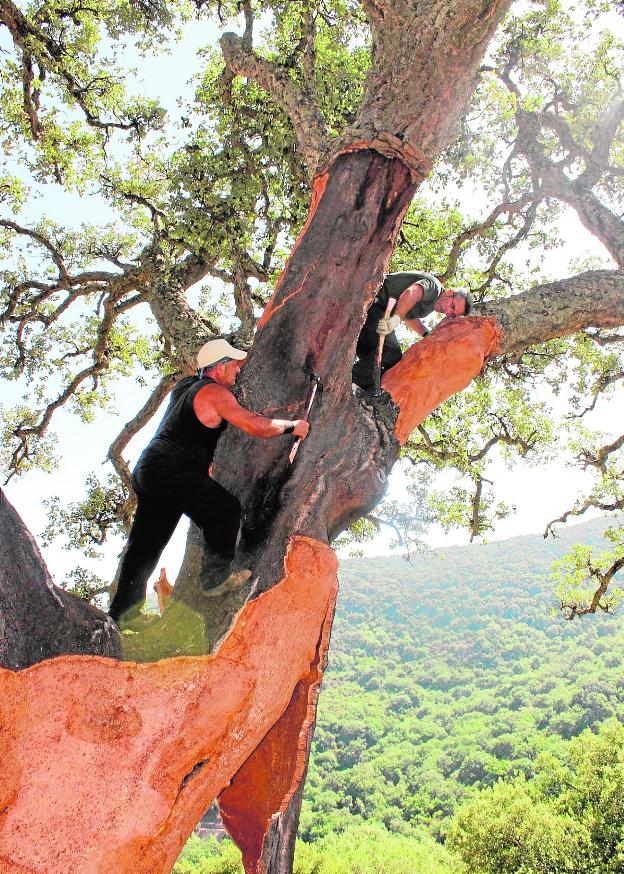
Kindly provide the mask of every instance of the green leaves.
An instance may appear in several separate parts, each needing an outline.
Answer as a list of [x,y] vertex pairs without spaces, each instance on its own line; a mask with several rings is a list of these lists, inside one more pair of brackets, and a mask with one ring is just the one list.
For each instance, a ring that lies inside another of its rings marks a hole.
[[[388,830],[418,840],[424,828],[443,841],[455,811],[490,787],[468,818],[466,844],[486,866],[483,870],[513,871],[525,856],[534,866],[519,871],[559,870],[561,833],[570,858],[579,862],[579,850],[590,845],[606,859],[612,843],[594,834],[592,823],[578,824],[579,796],[592,798],[608,787],[597,823],[607,819],[607,798],[613,798],[612,821],[621,809],[603,768],[620,766],[622,741],[613,736],[605,720],[624,716],[620,656],[624,632],[616,618],[600,614],[590,622],[569,624],[553,611],[548,567],[578,539],[590,541],[598,552],[605,548],[603,520],[593,520],[575,531],[563,530],[559,540],[526,537],[480,546],[457,547],[416,555],[411,563],[385,557],[342,561],[340,600],[332,637],[332,655],[325,679],[301,823],[302,834],[313,852],[324,837],[357,827],[363,822],[383,822]],[[605,735],[599,752],[586,728]],[[579,785],[581,770],[590,781],[593,766],[596,776],[586,790]],[[482,870],[475,856],[464,860],[468,871]],[[453,856],[451,871],[462,870]],[[545,838],[541,847],[539,839],[542,820]],[[566,799],[571,785],[578,793]],[[591,813],[591,800],[582,808]]]
[[[94,474],[89,474],[85,485],[86,491],[84,499],[64,507],[57,495],[45,500],[48,511],[49,522],[41,536],[45,545],[57,539],[64,539],[64,549],[79,548],[88,558],[96,558],[100,556],[99,548],[110,533],[123,533],[122,519],[127,510],[127,504],[130,496],[119,479],[111,473],[102,484]],[[83,572],[80,578],[85,582],[88,578],[90,586],[96,578],[92,575],[88,577],[89,572]]]
[[587,831],[570,817],[554,814],[547,804],[536,801],[526,791],[524,781],[520,779],[511,785],[502,783],[482,792],[477,800],[463,808],[458,814],[448,837],[449,848],[458,853],[469,869],[491,874],[502,871],[520,874],[554,871],[576,874],[583,870],[582,863],[591,843]]
[[569,619],[599,610],[608,613],[613,613],[624,598],[624,589],[617,585],[618,579],[616,575],[620,569],[624,568],[624,525],[607,530],[606,535],[613,544],[613,549],[596,552],[592,546],[575,545],[571,552],[552,565],[552,577],[557,584],[556,595],[561,608]]
[[604,723],[597,735],[587,731],[571,743],[565,759],[545,755],[538,760],[538,775],[529,784],[520,778],[512,782],[501,782],[491,789],[485,790],[458,812],[449,833],[448,846],[460,855],[469,868],[485,872],[523,872],[551,871],[589,874],[620,871],[624,857],[621,827],[621,811],[624,804],[624,729],[616,719]]

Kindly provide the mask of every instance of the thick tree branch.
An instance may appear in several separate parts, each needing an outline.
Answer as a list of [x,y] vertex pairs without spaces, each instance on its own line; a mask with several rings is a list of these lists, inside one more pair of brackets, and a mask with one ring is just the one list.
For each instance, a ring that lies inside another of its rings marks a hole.
[[62,254],[58,248],[46,236],[39,232],[22,226],[11,220],[7,219],[0,219],[0,226],[13,231],[17,234],[29,238],[43,246],[50,254],[57,267],[59,275],[59,279],[68,279],[68,274]]
[[595,578],[599,583],[599,585],[593,594],[589,606],[579,606],[578,603],[573,603],[565,601],[560,601],[560,609],[567,611],[566,619],[571,620],[575,618],[590,614],[594,614],[599,609],[606,613],[612,612],[612,605],[602,600],[607,591],[610,584],[615,576],[624,566],[624,556],[614,561],[607,571],[603,571],[589,563],[588,566],[588,573],[591,578]]
[[[599,132],[600,136],[589,157],[587,170],[574,180],[565,173],[561,162],[555,162],[546,155],[539,138],[540,128],[546,114],[540,115],[521,109],[516,113],[518,128],[518,138],[515,148],[515,154],[521,153],[525,156],[537,178],[541,196],[551,196],[568,204],[574,208],[585,227],[603,243],[621,269],[624,265],[624,222],[593,193],[592,188],[606,169],[610,142],[621,120],[622,104],[618,103],[607,114]],[[560,118],[555,125],[549,113],[548,122],[552,128],[565,129],[565,121]],[[561,148],[565,150],[565,142],[560,140]]]
[[114,623],[95,608],[55,586],[34,540],[0,488],[0,610],[2,620],[2,633],[0,637],[0,665],[16,670],[64,653],[77,653],[101,655],[113,659],[121,657],[120,635]]
[[382,0],[366,0],[363,5],[368,16],[373,39],[373,64],[367,80],[366,94],[353,124],[342,136],[340,148],[349,149],[367,142],[386,154],[399,156],[420,180],[427,175],[435,158],[452,137],[458,117],[472,91],[485,46],[510,5],[509,0],[479,0],[475,3],[459,5],[453,0],[439,0],[430,15],[418,14],[411,0],[398,0],[389,6]]
[[459,258],[466,244],[470,242],[477,237],[486,234],[495,224],[502,215],[507,215],[510,221],[511,217],[522,211],[534,199],[528,195],[512,202],[504,202],[496,206],[483,221],[474,223],[459,234],[453,241],[448,258],[446,270],[437,276],[443,284],[455,273]]
[[130,421],[125,424],[122,430],[109,447],[107,456],[130,494],[130,498],[124,510],[124,524],[128,525],[134,508],[134,495],[130,469],[122,454],[128,443],[154,415],[165,398],[180,377],[179,373],[163,376],[144,405]]
[[624,509],[624,499],[609,501],[601,500],[594,497],[590,497],[585,499],[576,506],[562,514],[562,516],[549,522],[544,531],[543,537],[546,538],[550,535],[555,536],[553,529],[557,523],[563,524],[572,516],[576,517],[582,515],[590,509],[597,509],[609,512],[616,512]]
[[624,118],[624,102],[619,95],[612,103],[601,122],[596,128],[593,138],[593,147],[587,161],[587,169],[577,178],[577,185],[588,189],[594,187],[608,167],[610,149],[616,134]]
[[232,33],[226,33],[221,38],[220,43],[225,61],[229,69],[237,75],[253,79],[277,102],[290,119],[297,137],[301,153],[311,176],[313,176],[326,157],[330,143],[330,138],[327,124],[314,95],[307,86],[299,86],[291,77],[287,69],[258,55],[244,44],[244,40]]
[[101,120],[88,98],[107,82],[107,77],[96,77],[84,84],[69,70],[71,58],[62,42],[54,39],[43,30],[32,23],[28,19],[11,0],[0,0],[0,23],[8,29],[15,45],[22,53],[24,108],[34,140],[38,138],[41,132],[41,124],[38,117],[39,103],[39,92],[33,85],[34,76],[31,62],[36,58],[42,78],[47,69],[59,76],[63,82],[69,94],[82,111],[88,124],[92,127],[101,129],[108,133],[113,129],[139,131],[148,119],[137,116],[124,121],[107,119]]
[[506,299],[476,305],[476,312],[480,315],[490,315],[495,317],[503,330],[500,354],[521,351],[532,345],[542,343],[553,338],[569,335],[589,327],[612,328],[624,325],[624,272],[599,270],[584,273],[562,280],[538,286]]
[[600,471],[604,476],[607,473],[606,466],[610,456],[624,445],[624,434],[622,434],[611,443],[602,447],[598,451],[585,450],[577,457],[577,461],[581,464],[583,468],[593,467]]

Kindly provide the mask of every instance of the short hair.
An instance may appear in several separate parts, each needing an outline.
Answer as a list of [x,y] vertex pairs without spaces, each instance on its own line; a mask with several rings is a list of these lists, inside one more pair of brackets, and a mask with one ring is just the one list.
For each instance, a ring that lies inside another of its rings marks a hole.
[[458,290],[457,294],[461,295],[464,299],[465,303],[465,307],[464,316],[468,316],[473,312],[474,308],[474,300],[471,294],[467,292],[459,291]]

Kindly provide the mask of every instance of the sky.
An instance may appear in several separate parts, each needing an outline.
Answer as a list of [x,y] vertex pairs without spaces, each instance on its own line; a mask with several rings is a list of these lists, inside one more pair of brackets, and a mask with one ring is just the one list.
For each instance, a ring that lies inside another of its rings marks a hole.
[[[83,425],[65,411],[58,413],[55,428],[62,460],[53,474],[32,472],[9,483],[5,492],[36,537],[46,525],[44,499],[58,494],[64,503],[81,499],[85,476],[95,467],[97,471],[108,447],[124,423],[134,415],[145,399],[146,393],[131,379],[124,381],[117,393],[117,415],[97,414],[94,424]],[[493,467],[499,496],[517,507],[517,513],[501,523],[489,540],[542,531],[550,520],[559,516],[572,505],[584,482],[581,471],[572,472],[560,462],[554,461],[549,465],[534,469],[521,462],[511,472],[499,464]],[[179,98],[193,93],[186,83],[198,69],[197,52],[207,44],[213,44],[218,34],[216,26],[204,22],[195,22],[185,29],[183,41],[172,56],[152,56],[141,60],[130,46],[123,59],[127,67],[136,67],[138,72],[130,77],[137,94],[156,95],[173,116],[180,115]],[[53,186],[46,186],[41,197],[20,219],[34,219],[40,211],[77,227],[82,221],[106,221],[115,215],[100,198],[70,195]],[[570,257],[597,256],[609,267],[610,262],[602,246],[589,236],[573,212],[569,209],[561,221],[566,242],[559,252],[549,253],[548,268],[557,276],[559,264],[567,264]],[[113,578],[122,541],[118,540],[107,547],[104,562],[97,567],[73,553],[61,550],[57,544],[42,548],[43,554],[57,582],[77,563],[94,567],[102,578]],[[160,561],[172,579],[181,560],[187,523],[183,521]],[[432,547],[468,542],[466,532],[445,533],[434,526],[424,536],[426,544]],[[130,443],[125,456],[133,463],[157,426],[159,415]],[[365,553],[373,555],[387,553],[391,533],[383,532],[374,543],[365,546]],[[404,493],[404,476],[399,468],[390,478],[389,497],[399,499]],[[613,421],[614,406],[598,402],[595,420],[607,428]],[[15,397],[14,386],[4,386],[1,400],[8,405]],[[5,34],[0,29],[0,48],[7,43]]]

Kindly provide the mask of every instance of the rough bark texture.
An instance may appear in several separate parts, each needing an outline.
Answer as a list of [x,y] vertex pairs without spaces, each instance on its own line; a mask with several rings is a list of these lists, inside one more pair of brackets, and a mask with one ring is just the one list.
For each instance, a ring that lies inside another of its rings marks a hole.
[[529,346],[557,337],[569,335],[587,327],[614,328],[624,324],[624,272],[597,270],[533,288],[521,294],[502,300],[480,305],[475,310],[481,315],[492,315],[504,331],[500,351],[504,354],[525,349]]
[[[319,373],[322,382],[310,417],[313,428],[292,465],[287,462],[292,436],[260,441],[230,427],[222,437],[214,461],[214,476],[241,500],[244,511],[237,565],[251,567],[255,575],[245,590],[210,600],[201,588],[201,557],[198,549],[190,549],[165,615],[150,633],[146,657],[198,652],[219,641],[250,591],[255,596],[271,587],[280,577],[287,542],[292,533],[307,535],[326,543],[375,504],[385,491],[387,475],[399,452],[393,429],[397,411],[386,396],[372,406],[360,404],[351,393],[351,367],[357,338],[367,308],[387,268],[397,231],[415,187],[404,164],[367,149],[340,157],[326,176],[318,179],[309,218],[300,238],[305,235],[305,247],[296,245],[278,287],[261,320],[252,350],[241,372],[238,394],[243,405],[268,415],[296,418],[303,413],[312,386],[311,373]],[[181,641],[176,613],[189,611],[204,621],[195,623],[193,634]],[[191,544],[200,545],[197,533],[190,533]],[[135,650],[131,657],[142,658]]]
[[227,488],[237,493],[245,510],[238,562],[258,571],[260,592],[276,580],[289,530],[327,542],[380,498],[385,488],[385,475],[397,457],[398,447],[391,433],[392,417],[383,425],[377,417],[366,414],[351,393],[351,364],[359,331],[369,304],[388,265],[394,241],[414,188],[404,165],[367,149],[338,159],[330,171],[322,195],[305,229],[305,246],[296,245],[275,294],[265,310],[250,356],[241,373],[240,398],[245,406],[294,419],[303,413],[312,385],[311,372],[319,374],[322,387],[311,413],[312,428],[293,465],[287,463],[292,437],[259,442],[232,428],[227,431],[216,455],[215,473]]
[[487,44],[499,22],[511,4],[510,0],[428,0],[424,3],[405,0],[393,2],[390,10],[385,0],[365,0],[364,5],[370,22],[374,45],[373,62],[368,78],[366,94],[353,125],[341,138],[342,146],[348,148],[351,143],[379,141],[380,135],[387,140],[388,153],[402,153],[416,170],[426,168],[451,138],[458,116],[475,86],[477,70]]
[[290,118],[298,139],[299,150],[312,176],[326,154],[330,137],[328,126],[314,95],[307,84],[299,86],[283,67],[255,54],[245,40],[232,33],[225,33],[220,41],[221,49],[228,68],[238,75],[252,78],[276,100]]
[[0,488],[0,665],[13,669],[20,669],[61,654],[80,653],[120,657],[121,651],[119,634],[114,623],[97,609],[63,591],[54,585],[36,543]]

